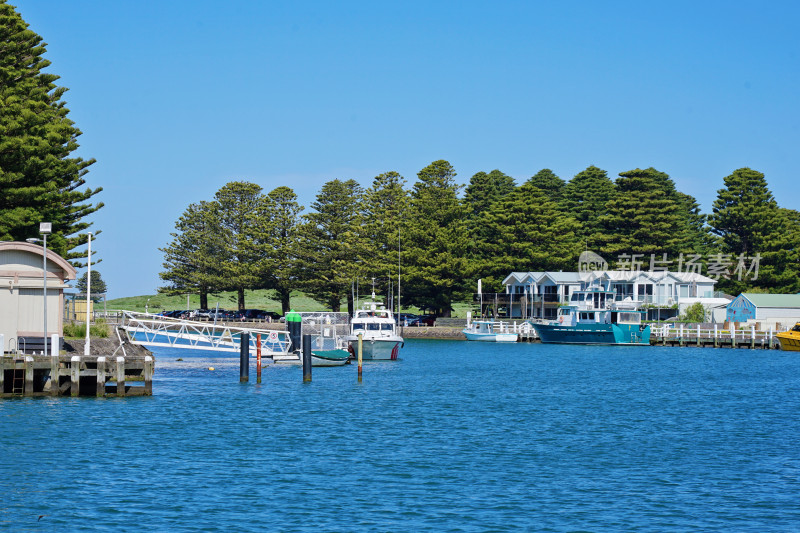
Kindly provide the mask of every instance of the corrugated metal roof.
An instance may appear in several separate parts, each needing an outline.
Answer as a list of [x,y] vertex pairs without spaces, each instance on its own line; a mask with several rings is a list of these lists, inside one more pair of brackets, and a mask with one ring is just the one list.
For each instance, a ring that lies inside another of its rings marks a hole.
[[772,294],[750,293],[742,293],[743,297],[747,298],[751,303],[757,307],[770,308],[796,308],[800,309],[800,294]]

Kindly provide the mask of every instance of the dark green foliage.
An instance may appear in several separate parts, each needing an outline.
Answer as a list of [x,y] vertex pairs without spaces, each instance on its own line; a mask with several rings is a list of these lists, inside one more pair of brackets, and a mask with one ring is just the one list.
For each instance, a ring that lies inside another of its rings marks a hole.
[[499,170],[495,169],[488,173],[483,172],[479,172],[472,176],[469,184],[466,188],[464,201],[469,208],[470,213],[472,217],[476,217],[488,209],[491,205],[505,196],[514,190],[516,185],[513,179]]
[[282,185],[270,192],[266,197],[265,220],[267,233],[263,253],[264,258],[260,272],[265,288],[274,289],[281,304],[282,314],[286,314],[290,309],[290,293],[295,287],[297,276],[297,267],[296,263],[298,232],[300,213],[303,208],[297,202],[297,196],[291,188]]
[[448,161],[438,160],[421,170],[411,192],[409,224],[404,235],[403,257],[403,303],[434,311],[438,316],[450,316],[453,297],[464,288],[471,266],[466,257],[469,244],[466,216],[469,210],[457,197],[460,187],[455,181],[456,172]]
[[396,284],[399,265],[399,247],[403,244],[397,240],[401,238],[404,225],[409,223],[406,219],[409,199],[405,185],[406,181],[399,173],[391,171],[375,177],[371,187],[365,191],[363,202],[362,251],[362,274],[365,281],[376,277],[376,291],[384,295],[388,293],[389,287]]
[[[107,287],[99,271],[93,269],[91,272],[91,285],[90,289],[92,295],[104,295],[107,291]],[[76,283],[76,287],[79,292],[86,293],[87,289],[87,283],[88,277],[86,272],[78,280]]]
[[[751,275],[739,280],[739,275],[720,279],[720,286],[733,293],[757,288],[779,292],[797,287],[796,238],[796,212],[780,209],[768,187],[763,173],[747,168],[741,168],[724,178],[725,188],[719,190],[708,219],[713,233],[720,237],[720,252],[724,255],[730,255],[734,262],[740,257],[751,258],[760,255],[758,279],[753,280]],[[753,260],[747,260],[748,267]]]
[[548,197],[544,192],[529,181],[495,204],[480,218],[480,223],[486,230],[487,239],[480,243],[483,260],[479,265],[484,287],[497,291],[501,290],[503,279],[512,271],[576,270],[581,245],[576,236],[581,227],[574,219],[560,210],[557,204]]
[[606,171],[594,166],[591,166],[577,174],[565,185],[560,206],[581,225],[577,235],[584,243],[584,247],[592,248],[603,240],[597,235],[603,233],[604,229],[598,218],[606,213],[606,205],[614,195],[615,189],[614,183],[608,178]]
[[705,308],[702,303],[697,302],[687,307],[684,315],[680,317],[681,321],[692,323],[702,323],[706,321],[706,312]]
[[165,255],[163,266],[164,270],[159,277],[168,282],[167,286],[159,288],[159,292],[173,295],[177,294],[196,293],[200,294],[200,304],[202,308],[208,308],[208,293],[222,289],[223,284],[221,259],[224,252],[217,208],[210,202],[201,202],[197,204],[191,204],[175,224],[176,233],[170,233],[173,239],[169,245],[160,249]]
[[540,189],[547,197],[550,201],[558,202],[562,199],[565,189],[566,183],[559,177],[549,169],[545,168],[540,171],[529,179],[527,183]]
[[360,229],[363,221],[360,211],[361,198],[363,193],[361,186],[354,180],[342,181],[337,179],[324,184],[311,207],[314,211],[305,215],[300,230],[300,240],[298,248],[299,266],[302,273],[300,287],[313,298],[325,304],[334,312],[339,312],[343,298],[348,301],[348,310],[352,312],[352,298],[351,287],[361,268],[359,253],[363,248]]
[[666,253],[667,260],[677,260],[681,253],[691,253],[692,236],[689,230],[689,217],[686,210],[688,199],[679,196],[672,181],[667,175],[652,168],[637,169],[621,173],[616,183],[615,194],[606,205],[606,214],[598,218],[605,231],[595,239],[601,243],[601,254],[610,262],[623,256],[638,254],[648,267],[652,255],[661,260]]
[[38,237],[38,222],[52,222],[53,234],[48,237],[48,247],[77,266],[85,266],[73,260],[85,257],[87,253],[72,251],[87,241],[87,235],[79,235],[91,226],[85,219],[104,204],[93,205],[88,201],[102,189],[82,189],[88,167],[96,161],[69,156],[78,148],[77,139],[81,133],[67,117],[69,112],[62,97],[66,89],[55,85],[58,75],[41,72],[51,63],[43,57],[45,46],[40,36],[31,31],[13,7],[2,0],[0,4],[0,240],[24,240],[30,237]]

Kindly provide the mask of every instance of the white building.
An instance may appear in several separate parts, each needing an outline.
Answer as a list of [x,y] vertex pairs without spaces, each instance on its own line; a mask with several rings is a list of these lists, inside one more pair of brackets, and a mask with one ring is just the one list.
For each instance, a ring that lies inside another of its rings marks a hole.
[[[27,339],[35,339],[41,351],[44,332],[44,300],[43,251],[42,246],[25,242],[0,242],[0,334],[4,338],[2,351],[26,350],[25,344]],[[47,251],[47,335],[57,334],[63,337],[63,320],[64,298],[63,289],[68,287],[65,282],[76,278],[76,270],[67,261],[55,253]]]
[[[676,310],[671,316],[684,312],[689,305],[699,301],[707,308],[728,303],[727,299],[718,296],[714,289],[717,280],[695,273],[660,271],[619,271],[604,270],[584,272],[513,272],[503,280],[507,297],[498,299],[506,313],[497,313],[516,318],[555,318],[559,304],[569,301],[573,291],[585,289],[591,285],[597,285],[617,292],[617,300],[630,300],[658,308],[668,308]],[[487,298],[487,302],[491,303],[491,298]]]

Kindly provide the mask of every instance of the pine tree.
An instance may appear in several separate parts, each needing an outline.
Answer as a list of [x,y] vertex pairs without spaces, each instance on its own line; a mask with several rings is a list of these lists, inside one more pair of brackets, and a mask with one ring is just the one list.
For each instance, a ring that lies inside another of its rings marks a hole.
[[606,205],[606,214],[598,218],[604,228],[604,233],[598,237],[602,244],[601,251],[609,261],[615,257],[622,261],[625,257],[631,258],[635,255],[648,266],[652,257],[662,261],[665,253],[668,261],[674,261],[687,249],[689,238],[685,201],[678,198],[674,186],[668,176],[652,168],[643,170],[637,169],[621,173],[616,182],[616,191],[612,198]]
[[613,196],[615,191],[614,183],[608,178],[606,171],[594,166],[589,166],[588,168],[577,174],[565,185],[562,199],[559,206],[580,223],[581,227],[576,235],[584,242],[584,246],[593,247],[604,240],[600,236],[605,229],[598,219],[606,213],[606,205]]
[[479,172],[472,176],[468,185],[465,190],[465,195],[464,202],[469,208],[471,217],[475,218],[488,209],[491,205],[505,196],[514,190],[516,186],[513,178],[496,169],[488,173],[484,172]]
[[266,223],[267,238],[264,242],[265,247],[263,251],[264,259],[261,274],[263,285],[267,288],[275,290],[284,315],[290,311],[290,295],[295,286],[297,275],[297,260],[300,214],[303,208],[297,202],[297,196],[291,188],[282,185],[270,192],[265,199],[266,203],[265,211],[267,216]]
[[263,263],[265,258],[264,247],[269,238],[268,231],[269,217],[268,204],[259,185],[248,182],[229,182],[216,193],[213,204],[219,224],[220,234],[223,249],[220,265],[224,289],[237,291],[238,310],[245,310],[245,289],[251,289],[260,287],[260,274],[264,269]]
[[752,258],[760,254],[758,280],[752,280],[752,275],[739,280],[739,275],[720,278],[719,286],[725,290],[736,293],[752,288],[779,290],[792,285],[789,274],[785,268],[788,258],[785,246],[791,246],[787,239],[792,217],[790,213],[781,210],[768,187],[764,174],[749,168],[741,168],[724,178],[725,188],[719,190],[717,198],[713,204],[709,220],[712,232],[720,237],[720,253],[736,261],[739,257]]
[[408,225],[406,242],[402,254],[404,268],[403,285],[405,287],[403,301],[421,308],[433,310],[438,316],[450,316],[454,296],[463,290],[470,273],[466,255],[469,243],[466,219],[468,208],[456,197],[461,187],[455,183],[456,172],[448,161],[441,160],[433,162],[418,173],[418,181],[412,186],[409,218],[414,222]]
[[526,182],[540,189],[548,199],[555,202],[559,202],[564,195],[566,183],[550,169],[545,168],[541,170]]
[[164,248],[159,248],[164,254],[163,272],[159,276],[169,284],[158,289],[160,293],[173,295],[191,293],[198,293],[200,297],[200,306],[204,309],[208,309],[208,294],[220,289],[224,286],[221,266],[224,250],[216,206],[209,202],[201,202],[189,206],[175,224],[176,232],[171,233],[172,241]]
[[301,286],[312,298],[327,305],[334,312],[339,312],[343,298],[347,301],[349,313],[353,312],[353,302],[351,290],[352,282],[358,277],[362,266],[359,261],[359,251],[363,249],[361,242],[361,227],[362,223],[361,206],[363,191],[359,184],[353,180],[342,181],[337,179],[325,183],[311,206],[314,211],[305,215],[300,229],[299,266],[302,277]]
[[408,207],[408,192],[405,188],[406,181],[399,173],[391,171],[375,177],[371,186],[364,194],[363,209],[363,249],[361,255],[365,278],[376,278],[377,290],[383,294],[388,294],[388,290],[397,278],[399,265],[399,248],[402,244],[402,231]]
[[90,227],[87,217],[102,207],[102,202],[92,206],[90,199],[103,189],[82,189],[88,169],[95,161],[69,156],[78,148],[77,139],[82,133],[67,116],[69,112],[62,97],[67,89],[56,85],[57,75],[43,72],[51,63],[42,57],[46,50],[42,38],[31,30],[14,8],[3,0],[0,4],[0,240],[21,240],[38,236],[38,224],[43,221],[52,223],[53,232],[48,239],[48,247],[77,266],[85,265],[74,260],[87,256],[85,251],[77,252],[75,248],[87,242],[87,236],[80,234]]
[[91,295],[104,295],[107,291],[107,287],[99,271],[93,269],[91,272],[91,287],[87,286],[88,276],[88,272],[84,272],[80,279],[76,282],[76,289],[80,292],[85,294],[89,287],[91,291]]
[[512,271],[574,270],[582,247],[577,237],[580,226],[572,217],[562,212],[557,203],[551,200],[544,192],[529,181],[495,204],[480,219],[487,232],[487,239],[483,242],[481,256],[487,258],[479,264],[484,286],[499,290],[503,279]]

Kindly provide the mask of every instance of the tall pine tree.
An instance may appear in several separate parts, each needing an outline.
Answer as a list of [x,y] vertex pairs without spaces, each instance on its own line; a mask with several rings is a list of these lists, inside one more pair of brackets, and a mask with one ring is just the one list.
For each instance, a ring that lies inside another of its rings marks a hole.
[[297,276],[297,257],[299,233],[300,213],[303,208],[297,203],[297,196],[291,188],[282,185],[270,192],[265,199],[266,229],[266,237],[264,241],[263,260],[261,272],[262,283],[264,287],[274,290],[281,305],[282,313],[285,314],[290,311],[290,298],[291,292],[295,287]]
[[304,215],[299,234],[298,261],[301,274],[300,286],[308,294],[316,300],[328,306],[334,312],[340,311],[342,301],[347,300],[348,312],[353,313],[353,302],[351,290],[352,282],[360,275],[362,266],[359,260],[359,251],[363,249],[361,242],[361,227],[362,223],[361,206],[363,191],[360,185],[354,180],[341,181],[337,179],[325,183],[311,206],[314,211]]
[[48,247],[77,266],[85,266],[75,260],[86,256],[85,251],[78,252],[74,249],[87,242],[87,236],[80,234],[90,227],[87,217],[102,207],[103,203],[91,204],[91,198],[103,189],[83,188],[86,183],[85,176],[94,161],[70,156],[78,148],[77,139],[81,133],[70,119],[62,97],[67,89],[54,84],[59,77],[42,71],[51,64],[43,56],[46,50],[41,37],[31,30],[14,8],[4,0],[0,0],[0,240],[21,240],[38,236],[38,223],[52,222],[53,232],[48,239]]
[[466,256],[469,242],[466,219],[467,208],[457,196],[461,187],[455,181],[456,172],[448,161],[438,160],[421,170],[411,192],[410,219],[414,222],[408,226],[402,254],[404,268],[403,285],[403,301],[424,309],[430,309],[439,316],[451,316],[453,298],[464,289],[464,281],[469,275],[469,263]]
[[547,168],[541,170],[526,182],[540,189],[550,201],[558,202],[562,199],[565,189],[566,183],[551,170]]
[[601,236],[605,229],[598,219],[606,213],[606,205],[613,196],[615,191],[614,183],[608,176],[606,171],[592,165],[574,176],[565,186],[560,206],[581,225],[577,233],[578,238],[583,241],[585,247],[593,248],[605,240]]

